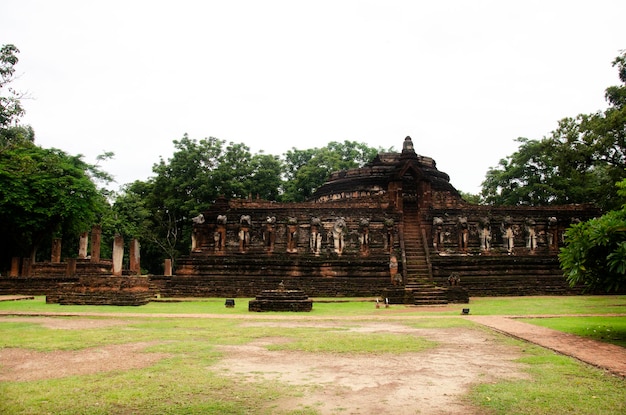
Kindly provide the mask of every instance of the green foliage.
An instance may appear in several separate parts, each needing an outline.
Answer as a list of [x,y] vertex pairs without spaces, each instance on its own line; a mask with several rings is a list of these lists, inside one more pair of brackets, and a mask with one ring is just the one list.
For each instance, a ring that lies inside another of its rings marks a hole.
[[257,154],[252,157],[251,164],[252,169],[250,182],[250,192],[253,197],[258,196],[260,199],[274,201],[278,200],[282,186],[283,163],[278,156],[262,154]]
[[618,208],[620,203],[614,191],[613,184],[625,177],[626,159],[626,108],[623,103],[626,92],[626,51],[613,62],[618,69],[622,85],[606,88],[606,98],[610,105],[605,111],[592,114],[581,114],[573,118],[566,118],[559,121],[557,129],[541,140],[530,140],[526,138],[517,138],[520,145],[517,151],[499,162],[499,166],[490,168],[482,185],[482,196],[486,203],[497,205],[541,205],[579,203],[592,203],[606,210]]
[[[17,57],[19,50],[13,44],[5,44],[0,49],[0,129],[7,128],[19,118],[24,112],[20,101],[23,96],[8,85],[14,80],[15,66],[19,60]],[[3,93],[6,87],[7,92]]]
[[626,207],[621,210],[609,212],[602,216],[570,227],[565,233],[566,245],[561,250],[559,256],[560,263],[571,286],[581,284],[592,290],[616,291],[626,284],[626,232]]
[[2,241],[3,266],[11,256],[30,256],[34,259],[37,248],[44,240],[48,240],[53,236],[75,236],[91,227],[107,207],[107,202],[91,179],[90,174],[95,168],[84,162],[80,156],[71,156],[58,149],[45,149],[28,142],[7,148],[0,152],[0,215],[3,219],[0,223],[0,232],[3,236]]
[[29,126],[11,126],[13,127],[0,128],[0,153],[9,147],[22,145],[26,143],[34,143],[35,139],[35,134],[33,129]]
[[459,193],[464,201],[465,201],[471,204],[481,204],[482,202],[481,196],[478,194],[474,194],[468,193],[461,191],[459,191]]
[[[560,264],[572,286],[581,284],[592,290],[617,291],[626,284],[626,204],[619,210],[611,211],[599,217],[572,226],[565,232],[566,244],[561,250],[559,256]],[[622,200],[626,200],[626,178],[617,183],[617,194]]]
[[303,150],[292,149],[285,154],[286,166],[284,189],[282,201],[289,202],[298,202],[306,200],[312,196],[316,189],[326,181],[332,172],[360,167],[372,161],[381,149],[370,148],[365,144],[346,140],[342,143],[330,142],[326,147]]

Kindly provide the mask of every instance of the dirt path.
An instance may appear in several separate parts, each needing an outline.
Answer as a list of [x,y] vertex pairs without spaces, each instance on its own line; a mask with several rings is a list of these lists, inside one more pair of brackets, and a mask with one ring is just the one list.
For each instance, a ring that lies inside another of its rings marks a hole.
[[608,371],[619,376],[626,377],[626,348],[611,344],[597,341],[535,325],[519,321],[514,318],[505,316],[468,316],[467,318],[477,323],[484,325],[507,335],[527,341],[563,354]]

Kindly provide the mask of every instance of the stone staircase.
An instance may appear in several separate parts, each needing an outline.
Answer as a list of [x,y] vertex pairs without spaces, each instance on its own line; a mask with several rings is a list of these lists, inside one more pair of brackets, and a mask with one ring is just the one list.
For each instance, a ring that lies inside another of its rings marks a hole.
[[413,203],[406,203],[404,207],[404,246],[406,261],[406,271],[405,290],[411,291],[415,305],[425,305],[446,304],[448,303],[445,289],[436,286],[432,281],[432,274],[424,245],[421,227],[419,223],[417,208]]

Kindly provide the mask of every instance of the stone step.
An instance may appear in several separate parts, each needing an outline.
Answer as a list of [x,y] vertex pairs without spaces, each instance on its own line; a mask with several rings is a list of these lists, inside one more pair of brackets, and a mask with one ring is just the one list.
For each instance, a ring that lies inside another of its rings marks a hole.
[[447,305],[448,303],[447,299],[415,299],[414,304],[418,306],[423,305]]

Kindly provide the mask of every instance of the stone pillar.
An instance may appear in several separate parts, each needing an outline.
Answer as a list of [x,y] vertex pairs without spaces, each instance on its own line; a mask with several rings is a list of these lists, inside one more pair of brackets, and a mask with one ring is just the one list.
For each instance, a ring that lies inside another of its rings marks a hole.
[[51,255],[51,262],[54,263],[60,263],[61,261],[61,238],[53,238],[52,242]]
[[129,268],[132,274],[141,275],[140,258],[140,245],[139,241],[135,238],[133,238],[130,243],[129,256],[130,263]]
[[170,259],[165,259],[164,262],[164,276],[172,276],[172,260]]
[[84,232],[80,234],[78,258],[80,259],[84,259],[87,257],[88,241],[88,232]]
[[18,257],[12,257],[10,273],[9,274],[10,277],[18,277],[20,274],[20,258]]
[[91,238],[91,262],[100,262],[100,256],[101,234],[102,230],[101,229],[101,225],[94,225],[92,229]]
[[112,274],[115,276],[122,276],[122,268],[124,252],[124,241],[122,236],[116,233],[114,240],[112,256],[113,268]]
[[26,277],[30,277],[32,272],[32,263],[31,258],[23,258],[22,261],[22,265],[21,276]]
[[196,250],[198,246],[197,237],[197,233],[195,229],[192,231],[191,238],[191,250],[194,251]]
[[72,277],[76,275],[76,269],[77,259],[75,258],[70,258],[66,259],[67,266],[66,267],[66,277]]

